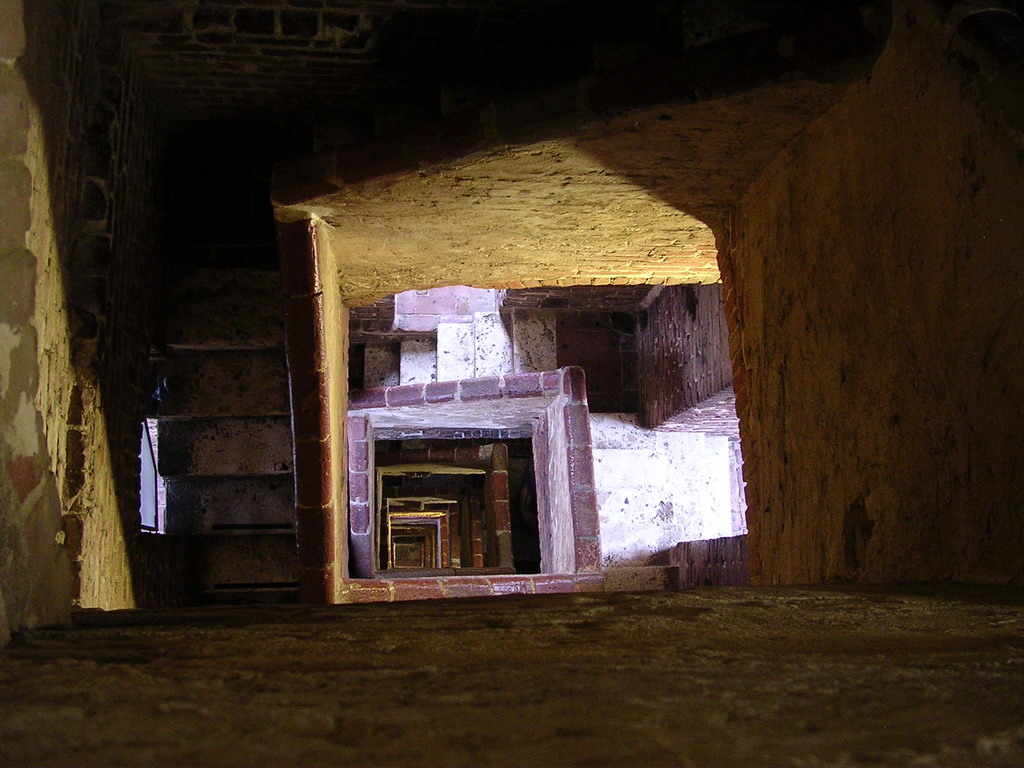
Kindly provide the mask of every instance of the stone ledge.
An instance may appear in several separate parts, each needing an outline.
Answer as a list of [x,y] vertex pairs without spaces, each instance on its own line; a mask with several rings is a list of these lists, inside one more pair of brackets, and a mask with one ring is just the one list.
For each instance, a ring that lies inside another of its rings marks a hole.
[[596,573],[578,574],[527,574],[454,576],[449,575],[372,579],[343,579],[339,585],[338,603],[393,602],[433,599],[449,599],[536,594],[563,594],[600,591],[609,592],[641,592],[675,590],[678,582],[678,569],[672,566],[654,566],[630,568],[615,568]]

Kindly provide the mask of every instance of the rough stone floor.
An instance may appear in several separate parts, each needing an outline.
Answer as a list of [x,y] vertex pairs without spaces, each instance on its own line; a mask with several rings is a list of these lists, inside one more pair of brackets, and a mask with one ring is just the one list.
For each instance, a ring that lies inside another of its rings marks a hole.
[[717,588],[677,593],[556,595],[311,608],[279,607],[196,609],[171,612],[81,612],[72,631],[35,631],[17,638],[0,655],[0,766],[518,766],[1024,766],[1024,589],[927,587],[812,589]]

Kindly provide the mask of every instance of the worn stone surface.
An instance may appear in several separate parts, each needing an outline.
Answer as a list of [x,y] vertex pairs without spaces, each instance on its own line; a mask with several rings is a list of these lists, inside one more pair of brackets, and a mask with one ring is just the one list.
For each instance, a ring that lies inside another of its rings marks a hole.
[[50,4],[5,2],[0,45],[5,52],[0,63],[0,197],[0,278],[4,292],[0,317],[0,346],[10,357],[11,369],[1,370],[7,402],[0,407],[3,434],[0,537],[6,609],[13,627],[62,620],[71,601],[85,606],[133,606],[149,594],[150,576],[166,567],[159,549],[138,544],[139,430],[147,383],[147,358],[155,300],[154,267],[157,237],[154,199],[162,134],[155,117],[150,89],[115,47],[107,50],[102,66],[97,46],[100,18],[97,3],[59,1]]
[[240,478],[179,477],[167,479],[167,532],[194,535],[215,532],[232,533],[250,533],[271,527],[291,530],[294,520],[294,499],[293,484],[290,477]]
[[[562,142],[543,142],[460,164],[456,174],[433,177],[426,187],[419,178],[400,180],[372,195],[361,189],[358,199],[337,202],[339,214],[326,217],[341,268],[337,276],[345,299],[357,304],[395,291],[394,279],[380,265],[399,264],[422,285],[447,285],[459,282],[482,286],[604,284],[621,277],[634,284],[712,282],[718,279],[713,235],[702,221],[655,199],[629,181],[609,175],[590,155]],[[572,225],[581,220],[589,223],[585,230]]]
[[[543,433],[545,448],[542,454],[546,459],[544,475],[546,482],[546,492],[538,495],[538,514],[540,521],[540,546],[542,571],[550,573],[573,573],[576,569],[576,561],[573,543],[573,532],[570,504],[570,481],[566,459],[569,441],[564,414],[566,399],[565,395],[558,395],[547,407],[543,417]],[[534,446],[539,441],[535,435]]]
[[278,347],[283,345],[284,335],[280,276],[278,272],[236,268],[232,269],[197,269],[173,272],[165,278],[168,295],[161,324],[165,343],[174,348],[202,348],[206,349]]
[[659,565],[668,564],[673,547],[681,541],[733,535],[744,531],[735,527],[734,510],[738,502],[734,493],[735,466],[730,440],[722,436],[645,429],[638,424],[638,418],[630,414],[591,414],[594,472],[601,529],[603,560],[605,567]]
[[558,366],[556,340],[556,315],[553,311],[537,310],[517,310],[512,312],[513,356],[513,371],[518,372],[537,372],[555,370]]
[[426,383],[437,380],[437,339],[431,339],[410,339],[401,341],[400,366],[400,384]]
[[437,381],[451,381],[475,378],[475,356],[476,358],[474,327],[473,323],[440,323],[437,327]]
[[397,344],[372,344],[368,343],[365,347],[364,358],[364,388],[370,388],[400,385],[400,356]]
[[512,341],[509,330],[502,315],[497,312],[478,312],[473,315],[474,348],[475,358],[474,365],[476,378],[495,376],[513,372],[512,359]]
[[292,443],[289,419],[285,417],[265,417],[261,418],[229,418],[206,420],[164,421],[159,426],[159,473],[164,476],[187,475],[220,476],[269,475],[292,472]]
[[294,533],[239,536],[207,536],[196,540],[194,557],[198,566],[196,571],[200,576],[199,588],[206,592],[244,588],[252,589],[265,585],[280,588],[298,586],[299,562]]
[[274,766],[524,766],[720,766],[724,768],[878,766],[882,768],[1013,768],[1024,762],[1024,599],[1019,590],[944,588],[704,589],[681,593],[544,595],[324,608],[288,606],[130,613],[80,613],[76,630],[28,633],[4,651],[0,669],[0,761],[19,766],[111,765]]
[[749,584],[747,538],[744,534],[729,537],[681,542],[671,552],[670,561],[677,570],[676,574],[678,586],[682,588],[705,586],[745,586]]
[[160,383],[160,398],[155,415],[159,418],[177,418],[287,415],[289,411],[287,374],[283,352],[279,347],[265,350],[191,351],[181,354],[171,354],[156,364],[156,374]]

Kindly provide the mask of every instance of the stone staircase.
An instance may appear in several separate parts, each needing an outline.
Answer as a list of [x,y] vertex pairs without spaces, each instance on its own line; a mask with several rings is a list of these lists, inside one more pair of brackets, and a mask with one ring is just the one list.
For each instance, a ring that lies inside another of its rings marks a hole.
[[165,533],[188,537],[196,603],[277,602],[297,599],[297,561],[293,514],[292,455],[279,273],[240,269],[196,269],[174,275],[165,302],[162,354],[152,360],[159,391],[153,417],[158,420],[157,441],[158,469],[166,488]]

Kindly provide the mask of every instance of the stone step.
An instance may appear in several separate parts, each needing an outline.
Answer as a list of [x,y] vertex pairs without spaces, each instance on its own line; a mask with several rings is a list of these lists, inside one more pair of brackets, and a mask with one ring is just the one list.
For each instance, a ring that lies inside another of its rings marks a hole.
[[298,587],[298,559],[295,534],[262,534],[249,536],[199,537],[194,538],[193,561],[200,591],[204,593],[213,592],[236,592],[246,590],[263,589],[292,590]]
[[288,416],[173,420],[160,421],[158,428],[158,442],[159,452],[158,469],[161,476],[167,478],[185,475],[200,476],[257,476],[290,474],[292,470],[292,451],[290,421]]
[[172,274],[167,281],[166,311],[163,328],[164,342],[170,349],[236,349],[283,346],[283,302],[279,272],[243,269],[196,269]]
[[258,416],[285,415],[289,413],[286,363],[283,350],[278,349],[236,351],[173,351],[154,363],[155,376],[160,385],[159,400],[154,415],[161,419],[168,418],[227,416]]
[[294,530],[294,495],[293,484],[290,477],[278,475],[267,477],[225,478],[201,477],[173,477],[166,480],[166,533],[186,535],[241,535],[274,531],[285,532]]

